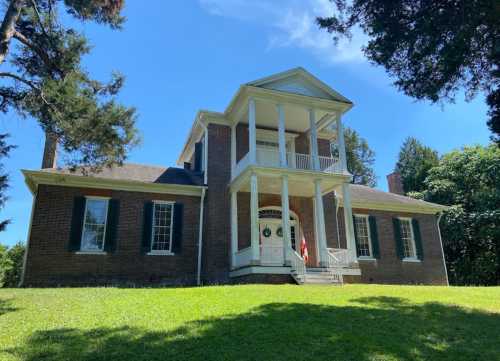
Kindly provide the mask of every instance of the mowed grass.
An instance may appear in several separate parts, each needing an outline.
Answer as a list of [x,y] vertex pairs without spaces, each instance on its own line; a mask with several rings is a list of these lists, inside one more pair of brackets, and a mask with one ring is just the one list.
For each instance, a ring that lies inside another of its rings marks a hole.
[[0,289],[0,360],[53,360],[57,361],[108,360],[336,360],[500,360],[500,288],[471,288],[403,286],[349,285],[342,287],[327,286],[251,285],[192,288],[148,289],[92,288],[66,289]]

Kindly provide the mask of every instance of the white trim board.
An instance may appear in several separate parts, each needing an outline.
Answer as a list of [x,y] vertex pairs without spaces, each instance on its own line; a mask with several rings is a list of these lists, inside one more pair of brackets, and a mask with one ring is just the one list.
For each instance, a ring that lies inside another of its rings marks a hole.
[[43,171],[21,170],[25,178],[25,181],[32,193],[35,194],[39,184],[73,187],[117,190],[135,192],[142,192],[162,194],[168,194],[194,196],[201,196],[202,190],[205,186],[182,185],[176,184],[149,183],[137,181],[109,179],[96,177],[75,175],[56,173],[51,173]]

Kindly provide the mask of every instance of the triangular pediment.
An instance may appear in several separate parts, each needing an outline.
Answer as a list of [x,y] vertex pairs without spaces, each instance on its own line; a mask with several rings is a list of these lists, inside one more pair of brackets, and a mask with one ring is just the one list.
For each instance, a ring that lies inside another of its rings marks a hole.
[[349,100],[334,90],[329,86],[315,77],[304,69],[302,68],[296,68],[248,83],[247,85],[273,90],[306,96],[351,103]]

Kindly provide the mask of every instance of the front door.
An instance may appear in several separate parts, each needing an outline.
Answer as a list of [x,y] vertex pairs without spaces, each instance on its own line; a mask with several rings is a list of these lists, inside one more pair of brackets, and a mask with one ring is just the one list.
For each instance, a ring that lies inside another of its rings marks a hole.
[[260,222],[261,255],[261,263],[264,265],[284,265],[283,242],[283,235],[281,221],[277,219],[261,219]]

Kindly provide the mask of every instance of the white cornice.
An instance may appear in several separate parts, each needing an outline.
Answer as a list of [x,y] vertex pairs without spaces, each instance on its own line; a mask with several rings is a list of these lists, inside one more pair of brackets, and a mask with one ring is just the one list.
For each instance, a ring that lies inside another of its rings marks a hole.
[[[390,202],[366,202],[351,202],[351,207],[354,209],[361,209],[376,210],[385,211],[400,212],[415,213],[430,214],[434,214],[438,213],[447,209],[448,207],[440,205],[412,204],[414,205],[404,204],[397,204]],[[339,206],[343,207],[343,201],[340,197],[339,202]]]
[[202,190],[205,186],[184,185],[176,184],[148,183],[144,182],[127,180],[119,180],[95,177],[46,172],[44,171],[21,170],[25,178],[25,181],[32,193],[35,194],[39,184],[73,187],[103,189],[137,192],[142,192],[164,194],[174,194],[192,196],[201,196]]

